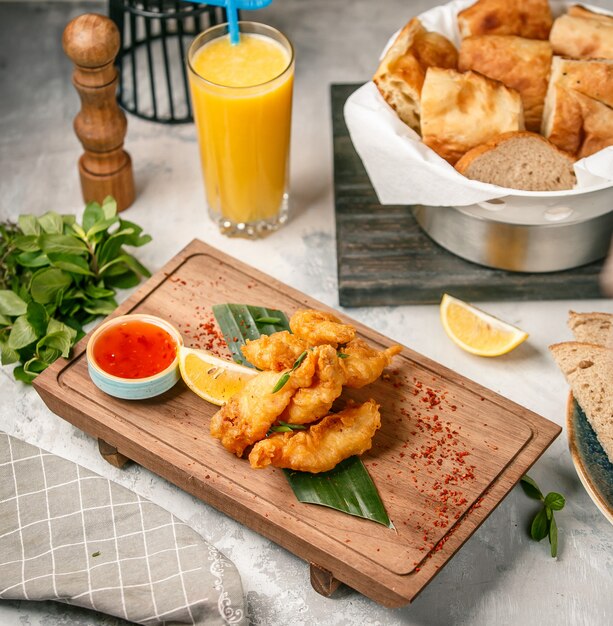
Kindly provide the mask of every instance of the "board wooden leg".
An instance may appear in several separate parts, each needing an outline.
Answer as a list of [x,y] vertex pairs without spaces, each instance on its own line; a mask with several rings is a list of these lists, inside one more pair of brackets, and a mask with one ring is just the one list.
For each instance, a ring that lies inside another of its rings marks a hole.
[[311,562],[310,567],[310,581],[314,590],[325,597],[330,597],[342,583],[337,579],[327,570]]
[[121,469],[131,460],[119,452],[118,452],[117,448],[109,444],[102,439],[98,439],[99,452],[104,459],[112,465]]

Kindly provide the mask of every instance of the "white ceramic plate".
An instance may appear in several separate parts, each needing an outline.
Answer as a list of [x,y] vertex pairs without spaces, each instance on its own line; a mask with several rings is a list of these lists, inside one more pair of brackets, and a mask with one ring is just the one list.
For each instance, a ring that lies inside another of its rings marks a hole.
[[582,409],[570,393],[567,408],[567,434],[572,459],[580,479],[592,500],[608,520],[613,524],[613,465],[609,460],[598,440]]

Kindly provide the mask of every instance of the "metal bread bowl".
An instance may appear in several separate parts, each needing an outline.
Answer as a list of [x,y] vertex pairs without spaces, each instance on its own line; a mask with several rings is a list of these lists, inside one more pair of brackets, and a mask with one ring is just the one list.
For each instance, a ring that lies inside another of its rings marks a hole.
[[546,272],[561,271],[587,264],[602,258],[607,254],[613,234],[613,189],[609,187],[579,194],[542,193],[514,195],[463,207],[440,207],[417,205],[413,210],[416,220],[424,231],[437,243],[454,254],[480,265],[517,272]]

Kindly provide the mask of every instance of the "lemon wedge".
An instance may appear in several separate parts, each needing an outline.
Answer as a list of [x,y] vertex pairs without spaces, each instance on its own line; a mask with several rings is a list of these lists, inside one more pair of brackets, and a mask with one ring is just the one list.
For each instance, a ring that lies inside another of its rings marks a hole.
[[502,321],[466,303],[447,294],[444,294],[440,305],[441,320],[446,333],[456,345],[468,352],[480,356],[492,357],[507,354],[528,338],[528,334],[520,329]]
[[192,391],[205,400],[218,406],[222,406],[231,397],[243,388],[248,381],[259,373],[254,369],[218,357],[206,351],[193,349],[182,346],[179,352],[179,360],[180,372],[183,380]]

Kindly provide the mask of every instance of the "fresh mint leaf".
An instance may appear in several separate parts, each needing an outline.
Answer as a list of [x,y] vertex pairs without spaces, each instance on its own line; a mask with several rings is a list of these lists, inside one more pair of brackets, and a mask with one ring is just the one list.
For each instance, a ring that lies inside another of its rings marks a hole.
[[0,326],[8,326],[11,324],[11,320],[7,317],[1,314],[0,315]]
[[553,510],[558,511],[563,509],[565,505],[565,498],[561,495],[554,492],[549,492],[545,498],[544,504],[549,507]]
[[520,479],[520,484],[525,494],[529,497],[533,499],[539,500],[543,500],[543,495],[540,490],[535,481],[530,477],[525,475]]
[[27,303],[18,295],[10,290],[2,289],[4,290],[0,290],[0,314],[11,316],[25,315],[27,308]]
[[121,289],[128,289],[137,285],[140,281],[140,277],[130,270],[124,272],[122,268],[118,267],[119,273],[115,274],[111,273],[105,278],[105,283],[110,286]]
[[23,315],[16,318],[10,332],[8,342],[8,346],[14,350],[18,350],[35,342],[38,337],[36,330],[27,319],[26,315]]
[[129,234],[124,235],[124,244],[135,247],[139,247],[151,241],[151,235],[142,235],[143,228],[136,224],[127,220],[121,219],[120,222],[120,230],[129,230]]
[[115,199],[111,196],[106,196],[103,201],[102,206],[102,210],[104,215],[106,219],[108,219],[116,215],[118,211],[117,207],[117,203]]
[[551,556],[556,559],[557,556],[558,542],[558,538],[557,525],[553,516],[552,517],[549,528],[549,540],[551,548]]
[[545,509],[538,512],[533,521],[530,530],[532,538],[537,541],[541,541],[548,533],[548,522],[546,513]]
[[40,244],[41,248],[46,254],[53,253],[63,253],[81,255],[88,255],[88,250],[87,245],[82,241],[70,235],[56,234],[44,234],[40,236]]
[[50,318],[46,331],[47,335],[53,333],[60,331],[64,331],[68,333],[72,338],[74,340],[76,336],[79,329],[73,327],[61,321],[54,318]]
[[25,373],[30,374],[36,375],[43,371],[48,367],[49,363],[43,360],[37,356],[30,359],[24,363],[23,367]]
[[86,233],[86,238],[92,242],[98,243],[101,239],[105,231],[106,231],[113,225],[119,221],[119,218],[116,216],[108,219],[104,219],[95,223]]
[[36,252],[41,250],[39,242],[39,237],[36,235],[24,235],[15,237],[13,241],[13,245],[19,250],[25,252]]
[[106,216],[100,204],[96,202],[91,202],[86,205],[83,215],[82,222],[82,229],[86,232],[90,230],[97,222],[105,220]]
[[150,276],[149,271],[133,256],[129,254],[125,253],[119,257],[124,264],[131,270],[136,274],[140,276]]
[[4,365],[8,365],[19,361],[19,355],[17,350],[13,349],[8,346],[8,341],[0,337],[0,364]]
[[32,252],[24,252],[17,256],[16,257],[17,263],[23,267],[30,268],[39,268],[44,266],[49,265],[49,260],[46,254],[41,251],[34,251]]
[[34,215],[23,215],[18,218],[18,226],[21,231],[23,235],[32,235],[37,236],[41,233],[41,228],[39,223],[37,219]]
[[28,321],[36,333],[37,337],[43,336],[45,334],[49,320],[49,316],[44,306],[36,302],[33,301],[28,303],[26,316]]
[[85,288],[85,295],[86,295],[93,299],[102,299],[115,296],[115,291],[104,287],[102,282],[97,285],[89,283]]
[[38,374],[26,372],[24,369],[24,366],[17,366],[13,371],[13,375],[16,380],[23,382],[27,384],[31,384]]
[[70,274],[58,268],[45,268],[40,270],[33,276],[30,288],[32,297],[37,302],[44,304],[55,302],[60,292],[70,286],[72,282]]
[[37,344],[37,351],[38,351],[46,347],[58,351],[60,355],[66,358],[68,357],[72,346],[73,335],[66,330],[59,330],[44,336]]
[[90,314],[101,315],[108,315],[114,311],[118,304],[113,300],[104,300],[92,300],[86,301],[82,308]]
[[50,264],[53,266],[71,273],[80,275],[93,276],[93,272],[89,269],[89,264],[86,259],[81,256],[71,254],[55,252],[50,252],[47,254]]
[[542,508],[538,511],[533,520],[530,527],[530,534],[533,539],[540,542],[544,537],[548,536],[551,547],[551,556],[555,558],[557,556],[558,542],[558,533],[557,526],[554,515],[554,511],[558,511],[564,508],[565,504],[565,498],[560,494],[553,492],[548,493],[545,498],[540,489],[534,480],[527,476],[523,476],[520,483],[526,494],[531,498],[540,500],[542,503]]
[[62,217],[58,214],[54,212],[50,211],[38,218],[38,222],[45,233],[52,234],[62,234],[63,232],[64,223]]

